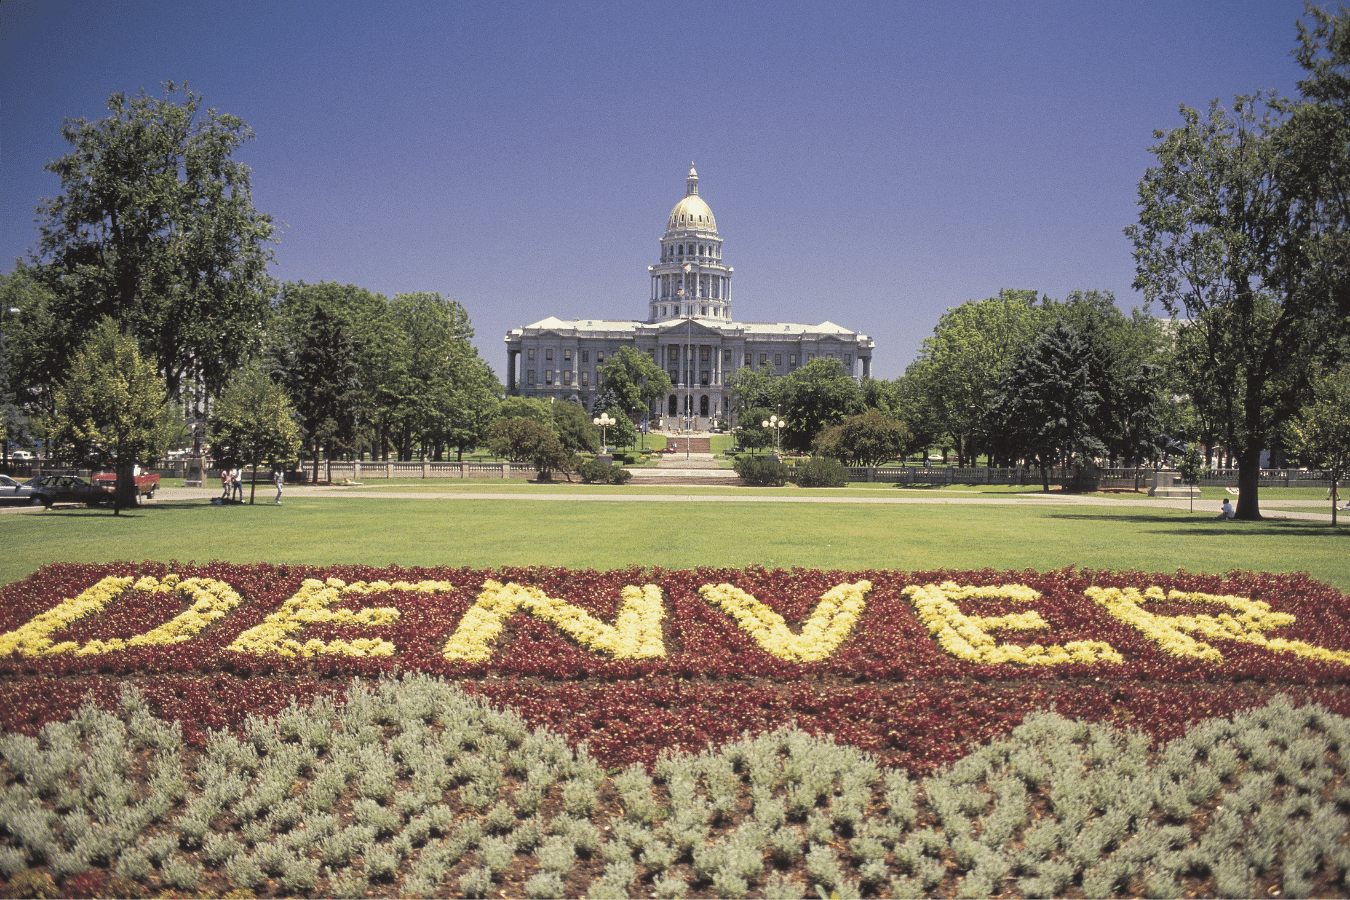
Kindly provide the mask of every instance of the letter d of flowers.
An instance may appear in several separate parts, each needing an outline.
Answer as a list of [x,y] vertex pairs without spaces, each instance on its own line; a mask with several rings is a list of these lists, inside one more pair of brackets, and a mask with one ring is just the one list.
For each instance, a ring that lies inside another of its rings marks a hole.
[[[35,617],[21,627],[0,636],[0,656],[15,653],[31,657],[72,652],[82,655],[93,655],[141,646],[167,645],[189,640],[240,603],[240,597],[231,587],[216,579],[190,578],[179,581],[179,575],[169,574],[162,580],[147,576],[132,584],[132,577],[110,576],[102,579],[75,597],[66,599],[51,609]],[[70,641],[54,643],[50,636],[86,616],[100,612],[129,591],[160,593],[178,592],[190,605],[186,610],[151,631],[125,639],[93,640],[82,646]]]
[[533,615],[551,624],[584,647],[620,659],[648,659],[665,656],[662,632],[663,608],[660,588],[655,585],[625,586],[621,591],[622,604],[614,625],[608,625],[565,601],[547,597],[542,591],[512,583],[504,585],[488,579],[472,608],[467,612],[442,651],[445,659],[483,662],[492,654],[492,644],[501,634],[506,618],[519,611]]

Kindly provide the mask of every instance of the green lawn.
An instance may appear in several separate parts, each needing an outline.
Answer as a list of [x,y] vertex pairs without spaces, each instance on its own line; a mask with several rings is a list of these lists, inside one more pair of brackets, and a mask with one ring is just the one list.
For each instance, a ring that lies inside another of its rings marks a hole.
[[[381,499],[379,490],[359,491],[366,496],[318,498],[291,488],[282,506],[217,507],[204,502],[161,502],[115,518],[107,511],[75,509],[6,513],[0,519],[5,549],[0,558],[0,584],[23,578],[46,562],[126,559],[268,561],[282,563],[469,566],[550,565],[608,568],[631,566],[739,566],[924,569],[944,568],[1047,569],[1069,566],[1157,571],[1300,570],[1350,592],[1350,528],[1278,519],[1256,524],[1213,522],[1208,509],[1192,513],[1161,508],[1051,505],[1042,507],[754,503],[757,496],[803,494],[794,488],[771,491],[663,488],[658,493],[688,497],[686,502],[566,502],[528,499],[529,494],[565,492],[569,487],[476,483],[464,488],[524,494],[519,500],[447,500]],[[631,489],[571,487],[572,492],[642,496]],[[734,496],[742,502],[708,502],[708,495]],[[850,489],[843,493],[876,496],[870,489]]]

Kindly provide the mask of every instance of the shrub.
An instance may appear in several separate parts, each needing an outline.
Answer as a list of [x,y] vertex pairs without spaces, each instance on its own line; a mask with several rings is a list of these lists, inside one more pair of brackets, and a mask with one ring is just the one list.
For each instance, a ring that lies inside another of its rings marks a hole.
[[785,484],[788,472],[787,468],[779,459],[768,457],[752,457],[739,457],[734,464],[735,471],[742,480],[751,486],[781,486]]
[[845,487],[849,480],[849,473],[842,463],[830,457],[814,456],[805,465],[797,467],[794,480],[800,487]]
[[585,459],[577,465],[576,470],[582,481],[587,484],[596,483],[622,485],[632,478],[631,473],[621,466],[613,465],[607,465],[595,459]]

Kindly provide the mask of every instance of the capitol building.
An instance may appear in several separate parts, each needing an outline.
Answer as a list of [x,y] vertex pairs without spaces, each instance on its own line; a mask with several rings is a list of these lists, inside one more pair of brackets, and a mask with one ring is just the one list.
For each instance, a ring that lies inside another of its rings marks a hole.
[[577,400],[589,410],[600,387],[596,374],[607,358],[625,346],[647,353],[670,376],[673,390],[648,412],[657,428],[681,417],[696,417],[695,428],[707,428],[716,418],[728,419],[733,398],[725,380],[740,367],[769,368],[779,376],[787,375],[816,358],[838,359],[851,377],[870,378],[873,340],[828,321],[817,324],[737,322],[731,314],[733,268],[723,261],[722,244],[711,209],[699,194],[697,174],[692,166],[686,180],[686,194],[671,211],[660,245],[660,261],[649,267],[650,293],[646,320],[559,319],[551,316],[506,334],[508,351],[507,393],[515,396]]

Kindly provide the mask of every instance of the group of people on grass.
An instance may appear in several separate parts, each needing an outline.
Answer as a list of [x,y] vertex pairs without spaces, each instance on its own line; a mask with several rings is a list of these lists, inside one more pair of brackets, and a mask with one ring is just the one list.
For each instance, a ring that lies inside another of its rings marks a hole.
[[[225,468],[221,470],[222,502],[233,500],[243,503],[243,490],[242,486],[243,472],[242,467],[231,468]],[[284,473],[278,468],[273,474],[273,480],[277,491],[274,503],[280,505],[284,482]]]

